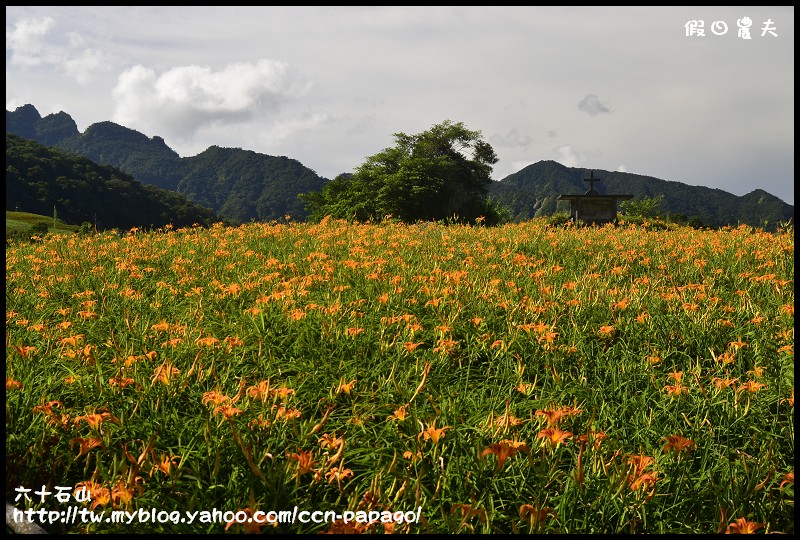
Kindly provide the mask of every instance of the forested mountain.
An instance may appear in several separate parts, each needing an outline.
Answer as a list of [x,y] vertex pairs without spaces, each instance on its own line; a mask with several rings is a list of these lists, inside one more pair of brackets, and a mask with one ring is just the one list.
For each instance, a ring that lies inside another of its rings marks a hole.
[[183,158],[167,146],[164,140],[157,136],[150,138],[139,132],[111,122],[101,122],[91,125],[81,134],[71,117],[63,112],[42,117],[32,105],[25,105],[13,111],[7,111],[7,132],[86,157],[97,163],[114,166],[145,184],[179,192],[191,201],[209,208],[221,216],[238,221],[282,219],[287,214],[300,221],[306,217],[305,205],[296,196],[301,193],[319,191],[327,181],[296,160],[282,156],[276,157],[237,148],[221,148],[214,146],[196,156]]
[[182,158],[182,177],[177,186],[177,191],[186,195],[189,199],[214,209],[221,215],[244,222],[252,219],[263,221],[283,218],[287,214],[296,220],[303,220],[307,215],[304,203],[298,198],[298,194],[320,190],[327,180],[317,175],[298,161],[284,157],[276,157],[236,148],[224,148],[213,146],[193,157]]
[[168,224],[180,227],[196,224],[207,226],[218,220],[212,211],[189,201],[179,193],[143,184],[116,168],[97,164],[87,158],[71,154],[7,133],[6,160],[6,210],[17,210],[51,216],[55,210],[62,221],[74,224],[89,222],[101,229],[117,228],[121,229],[162,227]]
[[659,208],[666,214],[681,215],[687,218],[699,218],[704,225],[715,227],[742,223],[760,227],[767,221],[767,228],[774,228],[780,222],[785,222],[794,218],[794,207],[760,189],[740,197],[719,189],[697,186],[630,173],[567,167],[553,161],[539,161],[489,186],[489,195],[510,210],[513,220],[526,220],[536,216],[550,215],[558,211],[569,211],[569,201],[558,201],[559,195],[584,194],[589,188],[588,183],[583,181],[592,174],[601,181],[594,183],[594,189],[600,194],[621,194],[632,195],[636,198],[653,198],[664,195]]
[[[210,208],[220,216],[240,221],[282,219],[287,213],[297,220],[307,219],[308,211],[297,195],[304,193],[320,192],[329,181],[294,159],[271,156],[237,148],[211,147],[196,156],[181,158],[158,135],[150,138],[139,132],[110,122],[91,124],[82,135],[71,117],[63,112],[42,117],[31,104],[7,112],[7,132],[87,157],[95,162],[116,167],[143,183],[179,192],[191,201]],[[665,214],[697,220],[708,226],[736,225],[741,223],[773,230],[779,222],[793,221],[794,207],[760,189],[740,197],[721,190],[630,173],[595,170],[594,175],[602,180],[594,186],[600,194],[627,194],[639,198],[663,197],[659,208]],[[562,194],[584,194],[588,188],[583,179],[589,176],[588,169],[567,167],[553,161],[540,161],[489,185],[488,194],[494,201],[508,208],[512,220],[519,221],[569,210],[569,202],[557,200]]]

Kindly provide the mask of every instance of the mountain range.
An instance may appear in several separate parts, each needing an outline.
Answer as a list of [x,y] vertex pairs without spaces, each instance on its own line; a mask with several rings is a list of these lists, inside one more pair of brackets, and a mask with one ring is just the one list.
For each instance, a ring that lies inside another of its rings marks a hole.
[[[196,156],[181,157],[159,136],[149,137],[135,130],[108,121],[92,124],[81,134],[74,120],[64,111],[42,117],[33,105],[28,104],[7,113],[7,132],[38,143],[82,156],[99,164],[113,166],[143,183],[179,193],[193,203],[208,208],[221,217],[240,222],[281,219],[287,214],[301,221],[308,215],[298,194],[319,191],[329,181],[296,160],[283,156],[272,156],[238,148],[211,147]],[[664,213],[684,219],[698,218],[704,225],[715,227],[742,224],[773,229],[781,222],[794,221],[794,207],[761,189],[740,197],[722,190],[630,173],[567,167],[553,161],[539,161],[490,185],[487,194],[507,208],[512,220],[520,221],[568,210],[568,202],[558,200],[560,195],[583,194],[588,188],[584,180],[591,174],[600,181],[593,186],[601,194],[627,194],[641,199],[662,196],[660,208]]]

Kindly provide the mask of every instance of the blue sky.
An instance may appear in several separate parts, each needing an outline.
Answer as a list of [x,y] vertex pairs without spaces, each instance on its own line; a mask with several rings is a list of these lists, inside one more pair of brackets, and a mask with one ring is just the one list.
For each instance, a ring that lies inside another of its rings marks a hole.
[[[180,156],[194,156],[213,144],[294,158],[328,179],[353,170],[368,157],[394,144],[393,133],[417,134],[447,119],[479,131],[500,157],[492,177],[498,180],[539,160],[554,160],[568,166],[628,172],[743,194],[761,188],[794,205],[794,8],[785,6],[653,7],[553,6],[434,6],[166,7],[150,6],[6,6],[6,109],[31,103],[44,115],[61,111],[69,113],[82,131],[95,122],[110,120],[150,136],[161,136]],[[687,36],[686,23],[703,20],[704,36]],[[750,40],[739,37],[739,25],[749,28]]]

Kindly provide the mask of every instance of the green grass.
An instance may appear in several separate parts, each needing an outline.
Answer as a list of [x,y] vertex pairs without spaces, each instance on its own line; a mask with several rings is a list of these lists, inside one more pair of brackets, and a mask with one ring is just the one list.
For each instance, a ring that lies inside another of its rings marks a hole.
[[56,227],[53,229],[53,218],[42,215],[24,212],[6,211],[6,232],[13,231],[27,231],[35,224],[41,222],[47,224],[51,232],[73,233],[79,231],[79,226],[65,223],[56,218]]
[[[757,531],[793,533],[794,231],[769,234],[749,228],[646,230],[640,227],[554,228],[536,221],[493,228],[423,224],[263,224],[116,235],[57,236],[7,249],[6,422],[7,500],[15,501],[14,487],[71,486],[92,482],[95,511],[241,512],[268,511],[423,511],[421,524],[397,524],[394,532],[711,533],[726,531],[740,519],[761,525]],[[132,524],[45,524],[52,532],[242,532],[242,526],[222,523],[145,523],[135,519]],[[317,532],[347,529],[344,524],[311,523],[262,527],[264,532]],[[18,508],[64,509],[52,499],[17,503]],[[383,525],[349,524],[353,528],[381,532]]]

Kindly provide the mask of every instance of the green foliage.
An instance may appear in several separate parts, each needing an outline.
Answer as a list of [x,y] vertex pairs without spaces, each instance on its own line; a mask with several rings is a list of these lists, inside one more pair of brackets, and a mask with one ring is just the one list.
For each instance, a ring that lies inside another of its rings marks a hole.
[[21,208],[28,212],[44,215],[52,213],[54,225],[60,218],[69,223],[96,222],[101,229],[115,227],[124,229],[166,225],[189,226],[193,224],[210,225],[215,219],[213,212],[190,202],[178,193],[143,184],[115,168],[96,164],[85,158],[65,153],[7,133],[6,209]]
[[502,211],[498,203],[487,199],[487,188],[491,183],[490,173],[497,158],[491,146],[481,139],[480,131],[468,130],[463,124],[447,120],[417,135],[394,134],[396,145],[371,156],[351,175],[341,175],[325,185],[321,191],[302,196],[310,210],[310,220],[317,221],[327,217],[359,221],[380,221],[388,216],[406,222],[450,220],[461,223],[481,222],[492,226],[502,220]]
[[557,212],[546,217],[547,223],[552,226],[560,226],[564,225],[569,222],[570,222],[571,218],[569,212]]
[[652,218],[661,216],[659,207],[664,198],[663,194],[656,197],[648,197],[636,198],[620,202],[620,210],[627,218],[634,217]]
[[49,229],[48,225],[44,222],[38,222],[30,227],[29,232],[31,236],[43,236],[48,233]]
[[94,228],[93,224],[87,221],[84,221],[81,225],[78,232],[81,236],[92,234],[94,233]]

